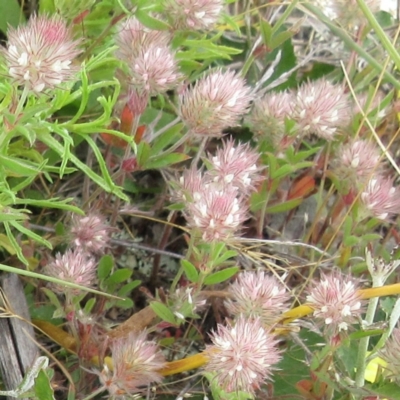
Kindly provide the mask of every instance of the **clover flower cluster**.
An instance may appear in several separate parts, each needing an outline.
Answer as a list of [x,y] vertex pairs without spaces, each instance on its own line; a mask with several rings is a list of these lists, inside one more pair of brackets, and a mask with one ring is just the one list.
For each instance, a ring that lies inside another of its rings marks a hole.
[[110,394],[116,398],[125,398],[144,391],[151,382],[159,382],[163,379],[160,370],[165,366],[165,359],[155,342],[147,339],[147,332],[144,331],[140,333],[131,333],[126,337],[113,341],[110,347],[113,368],[112,372],[105,364],[102,371],[98,373],[101,382],[104,387]]
[[148,99],[148,96],[158,95],[176,87],[182,77],[178,70],[174,52],[170,46],[171,38],[169,32],[151,30],[143,25],[134,17],[130,17],[118,25],[118,32],[115,38],[116,43],[119,48],[116,53],[117,57],[126,63],[128,67],[128,73],[131,86],[138,94],[139,97]]
[[[353,113],[349,96],[345,93],[343,85],[332,83],[323,78],[316,81],[310,81],[303,84],[295,91],[276,93],[268,93],[254,102],[253,110],[247,119],[254,131],[261,137],[265,137],[275,146],[285,142],[285,136],[302,136],[308,134],[314,134],[326,140],[332,141],[338,132],[349,125]],[[285,119],[293,120],[295,125],[292,131],[287,132]]]
[[278,317],[285,311],[289,309],[289,305],[290,295],[284,286],[280,283],[276,277],[267,275],[264,271],[247,271],[239,274],[235,282],[230,285],[228,289],[231,298],[225,302],[226,307],[229,313],[235,316],[242,315],[250,319],[259,318],[264,327],[271,327],[278,321]]
[[[97,281],[97,267],[96,258],[104,253],[110,240],[111,229],[106,223],[104,217],[98,214],[89,213],[87,216],[73,216],[69,234],[70,244],[71,248],[63,254],[57,253],[54,259],[46,265],[45,271],[48,276],[89,288],[94,287]],[[79,289],[72,289],[61,284],[55,283],[51,283],[53,290],[60,294],[67,292],[76,295],[80,293]]]
[[51,16],[41,15],[43,16],[33,16],[26,25],[15,28],[9,27],[8,32],[8,38],[7,47],[1,49],[7,65],[9,74],[15,83],[35,93],[40,93],[47,89],[53,89],[60,86],[63,82],[72,81],[79,68],[73,65],[73,61],[81,52],[79,48],[80,40],[73,40],[71,31],[65,22],[59,17],[55,15]]
[[238,74],[230,70],[226,71],[218,70],[208,73],[197,81],[193,86],[186,88],[180,96],[179,101],[179,109],[180,117],[187,127],[190,134],[206,137],[217,137],[222,136],[223,129],[237,125],[243,115],[248,112],[250,103],[253,98],[252,90]]
[[189,227],[200,234],[203,240],[208,242],[225,240],[233,236],[240,228],[247,216],[247,204],[246,200],[254,187],[262,178],[260,174],[261,168],[257,166],[258,154],[247,144],[236,144],[231,140],[227,140],[215,155],[209,155],[205,162],[208,167],[206,172],[192,168],[184,171],[179,181],[174,183],[173,199],[184,204],[184,214],[188,222]]
[[308,289],[307,302],[313,309],[313,314],[323,327],[326,333],[332,337],[342,331],[347,331],[350,325],[357,323],[363,311],[363,304],[359,290],[358,282],[353,277],[343,275],[336,270],[328,275],[323,274],[319,280],[315,280]]
[[165,3],[165,13],[172,26],[176,29],[200,30],[212,28],[218,20],[223,7],[223,2],[220,0],[167,0]]
[[247,393],[254,394],[261,384],[271,378],[272,372],[276,369],[275,365],[280,361],[281,357],[277,345],[277,341],[273,335],[264,329],[259,319],[249,319],[242,316],[236,319],[234,324],[226,326],[218,325],[217,331],[212,334],[211,339],[214,344],[206,346],[206,353],[209,359],[208,363],[205,365],[204,370],[211,374],[221,388],[227,392],[236,392],[243,391]]
[[378,148],[374,142],[362,139],[358,139],[340,146],[338,150],[338,154],[333,163],[334,172],[347,184],[354,195],[349,198],[354,199],[356,192],[361,191],[359,198],[361,207],[361,216],[375,217],[382,220],[387,220],[392,216],[400,213],[400,203],[399,188],[393,185],[393,179],[387,176],[387,172],[382,164],[380,152]]
[[386,361],[387,365],[387,369],[389,373],[389,377],[398,383],[400,383],[400,361],[399,357],[400,347],[400,327],[394,328],[390,337],[386,342],[384,348],[380,351],[380,355],[384,361]]

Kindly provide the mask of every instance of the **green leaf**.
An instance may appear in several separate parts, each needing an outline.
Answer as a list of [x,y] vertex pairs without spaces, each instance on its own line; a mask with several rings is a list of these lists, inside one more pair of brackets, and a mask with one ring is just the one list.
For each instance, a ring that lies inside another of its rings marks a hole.
[[235,266],[236,267],[230,267],[214,273],[210,275],[205,278],[204,283],[206,285],[212,285],[220,283],[226,281],[232,277],[239,271],[239,267]]
[[168,30],[172,28],[165,22],[158,19],[152,17],[146,12],[140,9],[138,9],[135,13],[136,18],[144,25],[149,28],[153,30]]
[[87,313],[87,315],[91,313],[96,303],[96,299],[95,297],[91,297],[86,303],[83,310],[86,315]]
[[100,259],[97,271],[98,278],[99,280],[103,280],[107,278],[110,274],[112,270],[114,263],[113,257],[109,255],[105,255]]
[[25,160],[19,158],[9,157],[4,155],[0,155],[0,165],[8,169],[12,173],[18,176],[37,176],[43,168],[47,161],[45,161],[39,165],[31,163]]
[[21,21],[25,21],[24,13],[23,13],[17,0],[0,0],[0,29],[3,33],[7,34],[8,25],[11,25],[13,27],[17,27]]
[[130,294],[136,287],[140,286],[141,282],[140,280],[134,280],[124,285],[118,292],[118,296],[123,297],[124,297]]
[[183,128],[183,123],[178,123],[170,128],[162,134],[156,139],[152,145],[151,152],[152,155],[157,155],[161,152],[165,150],[168,146],[176,140]]
[[45,371],[44,370],[40,370],[37,377],[36,377],[34,389],[36,395],[38,399],[43,400],[55,400],[53,389],[52,389],[50,381]]
[[187,155],[182,153],[170,153],[172,154],[167,154],[157,157],[153,157],[148,160],[143,166],[142,164],[142,168],[147,169],[158,169],[167,167],[171,165],[185,161],[191,158]]
[[120,283],[125,282],[131,277],[133,271],[129,269],[125,268],[116,271],[104,282],[107,284],[116,284]]
[[175,316],[174,315],[170,309],[165,305],[159,302],[154,301],[149,303],[152,310],[156,313],[156,315],[164,321],[168,322],[174,325],[177,325]]
[[151,150],[149,144],[145,142],[142,141],[137,147],[137,158],[138,166],[140,167],[144,166],[147,162],[151,154]]
[[194,283],[198,282],[199,274],[196,268],[193,264],[186,260],[181,260],[181,264],[187,277],[190,281]]
[[282,203],[267,207],[266,212],[266,214],[269,214],[280,213],[288,211],[296,207],[302,203],[303,199],[301,198],[296,198],[298,199],[293,199]]

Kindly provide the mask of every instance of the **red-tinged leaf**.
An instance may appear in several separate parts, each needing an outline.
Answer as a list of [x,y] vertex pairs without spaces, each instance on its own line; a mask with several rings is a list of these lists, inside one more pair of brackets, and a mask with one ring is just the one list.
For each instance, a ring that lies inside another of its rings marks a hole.
[[312,176],[306,175],[301,178],[293,183],[292,187],[290,188],[288,196],[288,200],[290,200],[298,198],[305,198],[307,197],[314,192],[315,188],[315,180]]
[[72,20],[72,23],[76,25],[77,24],[81,24],[86,17],[90,12],[89,10],[85,10]]
[[146,125],[140,125],[137,129],[135,134],[134,141],[137,145],[138,144],[140,143],[143,136],[146,130]]
[[121,116],[120,131],[126,134],[126,135],[130,135],[132,131],[133,123],[134,119],[134,115],[128,105],[125,105],[122,111]]

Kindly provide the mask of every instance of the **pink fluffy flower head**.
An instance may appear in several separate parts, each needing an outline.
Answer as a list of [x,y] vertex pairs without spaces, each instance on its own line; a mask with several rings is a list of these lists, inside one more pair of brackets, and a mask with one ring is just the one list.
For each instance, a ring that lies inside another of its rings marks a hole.
[[341,147],[339,151],[339,157],[336,162],[338,170],[343,171],[343,175],[347,176],[357,183],[363,182],[364,178],[370,177],[374,172],[379,170],[380,154],[378,149],[372,142],[363,140],[356,140]]
[[313,315],[324,324],[328,333],[334,334],[344,330],[348,330],[349,325],[356,323],[363,310],[362,307],[361,297],[358,291],[358,286],[356,281],[351,277],[342,275],[340,272],[333,272],[328,275],[323,274],[319,280],[314,281],[313,286],[308,290],[307,302],[314,310]]
[[296,102],[294,108],[293,115],[293,119],[297,122],[300,133],[309,134],[315,134],[324,139],[329,140],[333,139],[338,129],[345,127],[350,123],[351,115],[351,107],[349,99],[345,93],[342,85],[335,85],[323,79],[313,82],[308,82],[304,84],[298,89]]
[[156,343],[146,339],[147,334],[145,331],[140,333],[131,333],[126,337],[114,341],[111,346],[113,369],[112,373],[105,365],[102,372],[99,373],[100,380],[112,396],[120,396],[131,395],[142,392],[151,382],[160,382],[162,377],[159,371],[165,366],[165,360]]
[[[78,249],[73,250],[68,250],[62,256],[59,252],[53,261],[48,264],[45,268],[46,274],[51,277],[57,278],[64,281],[77,284],[89,288],[93,287],[96,282],[97,278],[96,264],[94,259]],[[50,285],[54,291],[60,294],[64,294],[66,290],[73,294],[78,294],[81,292],[77,289],[71,289],[61,284],[53,283]]]
[[390,372],[391,378],[392,376],[396,382],[400,383],[400,360],[399,356],[400,352],[400,328],[398,327],[393,329],[392,334],[388,340],[387,340],[385,345],[383,349],[379,354],[382,358],[387,364],[387,368]]
[[8,68],[9,74],[18,85],[24,86],[33,91],[38,93],[48,88],[55,88],[63,82],[71,80],[78,69],[72,65],[73,59],[82,52],[78,49],[79,41],[74,41],[70,30],[65,23],[59,17],[42,15],[43,16],[33,16],[26,25],[16,28],[9,28],[7,49],[2,49]]
[[270,379],[274,369],[274,365],[280,361],[280,356],[275,338],[262,327],[259,319],[249,320],[241,316],[236,321],[235,326],[226,326],[218,325],[217,331],[211,337],[213,344],[206,347],[206,351],[209,361],[204,368],[208,372],[214,374],[215,379],[220,387],[227,392],[244,391],[248,393],[253,394],[265,380]]
[[233,71],[226,71],[219,70],[210,73],[196,82],[193,87],[187,88],[180,97],[180,116],[192,134],[208,136],[221,136],[224,128],[237,125],[240,119],[248,110],[249,104],[253,97],[251,88],[247,86],[243,78]]
[[118,25],[118,32],[115,38],[116,43],[119,47],[116,54],[121,59],[125,61],[129,64],[135,59],[140,51],[154,45],[163,46],[169,45],[171,38],[168,32],[151,30],[143,25],[134,17],[130,17]]
[[177,29],[189,29],[193,30],[210,29],[214,26],[217,21],[222,10],[223,1],[219,0],[167,0],[165,10],[173,26]]
[[291,118],[293,111],[294,102],[296,101],[296,97],[294,93],[285,91],[286,92],[268,93],[263,97],[254,101],[253,107],[248,119],[252,129],[255,133],[261,137],[268,139],[273,145],[278,146],[285,132],[285,118]]
[[393,215],[400,213],[400,195],[399,188],[393,186],[393,179],[377,175],[370,179],[365,189],[360,195],[361,202],[366,212],[379,219],[384,220]]
[[154,44],[146,47],[137,52],[135,59],[129,64],[130,72],[131,84],[139,93],[148,93],[151,95],[156,95],[176,87],[182,75],[179,73],[176,61],[172,52],[168,46]]
[[260,154],[256,151],[251,149],[248,144],[235,144],[233,140],[227,140],[223,142],[223,146],[217,149],[215,156],[209,155],[208,159],[210,166],[208,174],[214,177],[214,182],[224,185],[231,185],[240,189],[245,194],[250,194],[250,190],[253,189],[256,183],[262,180],[260,173],[261,168],[256,165]]
[[110,240],[110,227],[105,222],[105,220],[102,216],[94,214],[90,214],[84,217],[80,216],[74,216],[70,233],[72,241],[72,245],[77,248],[84,250],[90,253],[97,254],[105,253],[104,252]]
[[284,286],[280,283],[276,277],[267,275],[264,271],[247,271],[239,274],[237,280],[230,286],[228,290],[233,299],[226,302],[227,310],[234,316],[242,315],[248,318],[259,318],[264,327],[269,327],[276,323],[278,317],[289,308],[289,304],[290,296]]
[[240,197],[236,188],[231,187],[219,188],[214,185],[210,184],[201,191],[198,195],[198,199],[188,204],[185,211],[185,216],[190,227],[201,234],[202,239],[207,242],[227,240],[235,234],[241,227],[242,222],[246,219],[247,209],[242,197]]

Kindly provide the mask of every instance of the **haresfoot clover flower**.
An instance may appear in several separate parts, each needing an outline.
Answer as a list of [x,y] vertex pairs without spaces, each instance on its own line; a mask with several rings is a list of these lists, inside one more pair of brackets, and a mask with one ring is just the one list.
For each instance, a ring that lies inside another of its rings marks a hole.
[[126,394],[127,396],[142,392],[151,382],[160,382],[162,377],[159,371],[165,366],[165,359],[155,342],[146,339],[147,331],[139,333],[132,332],[126,337],[113,341],[111,345],[111,353],[113,368],[111,372],[106,365],[98,374],[101,382],[111,395],[123,398]]
[[238,318],[233,326],[226,326],[218,325],[217,331],[213,333],[211,337],[213,344],[206,347],[206,354],[209,358],[208,363],[204,366],[205,371],[212,373],[216,381],[221,388],[227,392],[234,392],[243,391],[252,394],[257,390],[264,381],[271,378],[272,372],[275,368],[274,365],[278,363],[281,358],[280,353],[277,347],[277,340],[262,327],[259,319],[247,319],[242,316]]
[[349,177],[354,183],[359,184],[364,182],[365,178],[372,177],[373,173],[379,171],[380,167],[380,154],[378,149],[372,141],[356,140],[340,147],[339,154],[336,162],[337,170],[342,173],[343,177]]
[[391,335],[385,344],[384,348],[379,353],[380,357],[387,363],[387,370],[390,371],[390,377],[394,379],[396,382],[400,383],[400,356],[399,358],[400,350],[400,328],[396,326],[393,330]]
[[220,0],[167,0],[165,3],[165,11],[170,20],[172,25],[177,29],[189,29],[194,30],[207,29],[211,29],[217,21],[222,10],[223,2]]
[[335,271],[328,275],[322,274],[321,278],[313,282],[312,286],[308,291],[307,302],[313,309],[313,315],[325,325],[326,330],[330,333],[335,334],[344,330],[348,330],[349,326],[357,322],[363,310],[363,306],[359,292],[357,282],[349,276],[342,275],[340,272]]
[[361,202],[366,212],[379,219],[384,220],[388,219],[392,215],[400,213],[400,195],[399,188],[393,186],[393,179],[384,177],[380,175],[376,175],[370,179],[366,187],[360,196]]
[[351,115],[351,107],[349,99],[342,85],[335,85],[324,79],[321,79],[315,82],[311,81],[303,84],[297,91],[297,99],[294,106],[292,115],[297,124],[297,128],[300,134],[315,134],[327,140],[332,140],[339,128],[344,128],[350,123]]
[[190,227],[201,234],[202,239],[207,242],[228,240],[231,237],[239,230],[247,215],[247,207],[242,196],[240,196],[236,188],[232,187],[219,188],[215,185],[210,184],[199,193],[197,199],[187,204],[184,213]]
[[90,253],[97,254],[104,253],[109,243],[111,229],[105,222],[104,217],[94,214],[89,214],[86,216],[78,216],[74,215],[72,221],[72,225],[70,230],[70,234],[72,242],[72,246]]
[[207,173],[212,177],[214,182],[223,185],[231,185],[241,189],[243,194],[250,194],[251,189],[254,188],[255,184],[263,179],[260,173],[261,167],[256,166],[259,158],[259,153],[251,149],[248,144],[237,144],[231,139],[223,142],[223,146],[217,149],[216,154],[208,156],[208,160],[211,167]]
[[1,50],[5,58],[8,68],[8,72],[12,79],[19,85],[23,86],[32,91],[38,93],[49,88],[55,88],[63,82],[71,80],[78,69],[72,65],[73,59],[82,52],[78,48],[79,40],[73,40],[71,31],[63,20],[59,17],[55,15],[51,16],[42,15],[40,16],[33,16],[26,25],[15,28],[10,27],[8,31],[8,41],[7,48]]
[[[54,260],[45,266],[45,272],[48,276],[60,279],[60,280],[80,285],[89,288],[93,287],[97,279],[96,265],[95,260],[79,249],[68,250],[63,254],[57,253]],[[56,283],[51,283],[50,286],[57,293],[62,294],[66,292],[66,290],[73,294],[79,294],[80,290],[67,287],[64,285]]]
[[285,288],[276,277],[267,275],[264,271],[246,271],[239,274],[235,282],[229,286],[228,290],[232,298],[224,303],[229,313],[235,316],[242,315],[248,318],[259,318],[264,327],[269,327],[273,325],[281,314],[289,308],[290,295]]
[[253,97],[251,88],[246,85],[245,80],[233,71],[229,70],[225,72],[219,69],[210,73],[199,80],[191,87],[186,89],[180,97],[180,116],[188,128],[191,134],[209,137],[222,135],[222,130],[228,127],[237,125],[240,119],[248,110],[249,104]]

